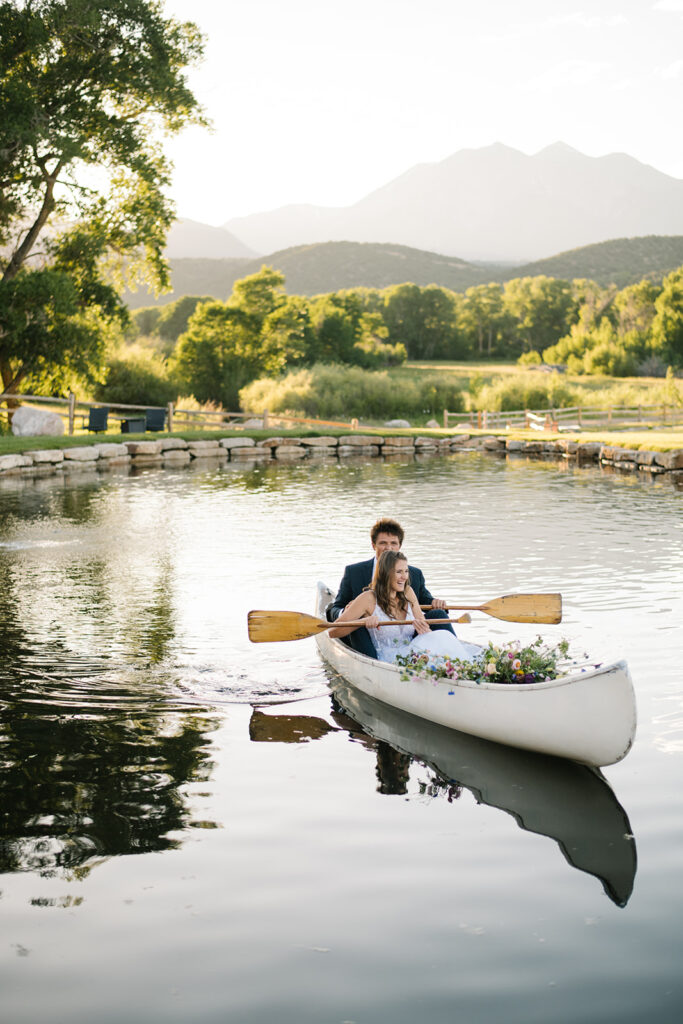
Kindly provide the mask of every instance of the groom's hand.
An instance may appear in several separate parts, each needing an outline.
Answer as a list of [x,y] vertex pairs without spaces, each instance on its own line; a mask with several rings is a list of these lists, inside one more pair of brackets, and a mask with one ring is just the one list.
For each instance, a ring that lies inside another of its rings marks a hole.
[[447,603],[445,599],[440,599],[434,598],[432,601],[432,607],[435,609],[442,609],[440,610],[446,609]]

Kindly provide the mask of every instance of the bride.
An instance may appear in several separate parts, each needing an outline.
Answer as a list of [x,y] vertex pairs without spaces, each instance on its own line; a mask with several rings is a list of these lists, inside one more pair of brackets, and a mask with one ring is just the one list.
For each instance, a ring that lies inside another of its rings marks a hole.
[[[409,582],[409,571],[407,557],[401,551],[387,550],[379,558],[370,587],[349,603],[328,633],[329,637],[344,637],[359,626],[343,626],[344,621],[363,619],[376,649],[378,660],[392,663],[398,654],[404,655],[414,652],[473,661],[481,649],[475,645],[464,643],[448,630],[440,629],[432,631],[419,605],[415,594]],[[379,626],[380,622],[400,620],[402,624]]]

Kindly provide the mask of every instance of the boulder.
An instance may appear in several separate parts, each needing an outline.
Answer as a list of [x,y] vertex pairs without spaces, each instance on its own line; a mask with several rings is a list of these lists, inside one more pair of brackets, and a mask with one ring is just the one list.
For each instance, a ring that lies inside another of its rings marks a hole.
[[256,443],[253,438],[245,437],[229,437],[223,438],[219,441],[220,446],[228,450],[248,447],[253,448]]
[[328,448],[337,447],[338,443],[338,439],[336,437],[328,436],[320,436],[316,437],[306,437],[300,439],[300,443],[304,446],[315,448]]
[[412,426],[407,420],[397,419],[384,422],[384,426],[391,429],[408,429]]
[[425,424],[426,428],[431,429],[441,429],[442,425],[435,420],[431,419]]
[[104,460],[128,456],[128,449],[124,443],[101,443],[93,446],[93,450],[97,452],[98,458]]
[[81,462],[92,462],[98,460],[99,454],[95,446],[84,446],[80,447],[69,448],[64,450],[64,461],[83,463]]
[[129,454],[134,457],[147,456],[158,456],[160,453],[160,441],[137,441],[135,442],[126,442],[125,446]]
[[34,465],[29,455],[13,454],[0,455],[0,473],[7,471],[14,470]]
[[185,450],[188,446],[188,442],[182,438],[172,437],[160,439],[159,443],[161,452],[165,453],[165,452],[173,450]]
[[59,436],[64,434],[64,422],[58,414],[46,410],[28,406],[22,406],[13,413],[12,420],[12,433],[16,436]]
[[353,434],[351,435],[342,435],[339,439],[339,444],[346,446],[358,446],[365,447],[371,445],[379,445],[385,443],[385,438],[373,435]]
[[25,454],[31,458],[34,464],[53,464],[62,462],[64,459],[64,452],[60,449],[53,449],[51,450],[41,450],[26,452]]
[[411,436],[393,436],[385,438],[384,447],[413,449],[415,445],[415,439]]
[[683,450],[675,450],[666,452],[656,452],[656,463],[661,466],[666,470],[675,471],[683,469]]

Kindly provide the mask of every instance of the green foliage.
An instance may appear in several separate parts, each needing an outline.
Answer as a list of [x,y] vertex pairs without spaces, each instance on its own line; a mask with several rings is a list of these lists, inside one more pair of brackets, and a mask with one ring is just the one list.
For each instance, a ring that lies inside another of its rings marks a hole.
[[532,349],[531,351],[523,353],[517,360],[518,364],[522,366],[541,365],[543,361],[539,353]]
[[454,294],[434,285],[421,288],[414,284],[402,284],[388,290],[385,295],[383,318],[388,330],[389,341],[393,344],[403,343],[410,359],[458,358],[466,352],[458,330],[456,312],[456,298]]
[[655,303],[656,314],[652,324],[652,337],[655,350],[676,367],[683,367],[683,265],[664,279],[662,289]]
[[259,412],[265,409],[274,412],[289,412],[296,415],[348,421],[352,417],[380,420],[394,418],[423,419],[442,413],[444,408],[454,411],[464,411],[464,397],[459,385],[442,381],[399,379],[391,376],[387,371],[371,372],[360,368],[335,365],[316,364],[309,368],[291,372],[276,380],[264,378],[252,382],[240,391],[240,405],[243,410]]
[[95,398],[99,401],[136,405],[163,406],[176,399],[177,388],[164,359],[150,352],[134,348],[123,354],[112,358],[107,362],[104,379],[95,389]]
[[[169,182],[169,169],[158,144],[162,135],[203,119],[183,73],[201,55],[202,41],[194,25],[164,18],[157,0],[35,0],[20,7],[10,0],[0,0],[0,241],[13,239],[13,247],[0,257],[0,273],[5,284],[20,276],[59,271],[72,282],[71,313],[67,313],[67,285],[62,281],[54,312],[47,301],[41,304],[42,332],[54,336],[51,348],[39,340],[41,371],[46,378],[72,373],[95,374],[101,364],[106,323],[123,322],[126,314],[111,281],[145,275],[161,288],[167,284],[167,268],[163,256],[166,232],[173,218],[173,208],[164,191]],[[3,335],[0,368],[4,387],[14,389],[34,371],[36,353],[26,350],[15,328]],[[16,325],[31,309],[21,303],[34,286],[25,283],[4,297],[12,301],[15,310],[6,315]],[[49,226],[48,268],[28,269],[27,261],[41,235]],[[86,186],[89,167],[108,178],[100,192]],[[69,345],[65,322],[69,317],[74,336],[84,331],[88,336],[86,345]],[[43,288],[45,277],[35,283],[37,292]]]
[[500,284],[488,283],[468,288],[458,307],[458,324],[466,338],[469,352],[490,356],[495,353],[504,355],[516,349],[515,320],[505,306],[503,300],[503,290]]
[[517,278],[506,283],[503,294],[503,307],[515,320],[517,333],[524,349],[540,351],[553,344],[563,336],[576,315],[576,302],[572,293],[572,285],[567,281],[542,276]]
[[131,316],[133,322],[137,330],[137,335],[150,335],[154,333],[156,328],[157,323],[161,315],[163,307],[150,306],[140,308],[134,311]]
[[190,317],[201,302],[213,301],[211,296],[186,295],[173,302],[167,304],[158,310],[158,314],[152,330],[147,330],[142,333],[155,333],[165,340],[175,343],[181,334],[186,330]]
[[565,382],[560,374],[555,372],[542,375],[530,372],[501,377],[493,383],[485,386],[473,397],[472,402],[475,409],[494,411],[508,411],[526,409],[556,408],[567,407],[577,404],[575,391]]

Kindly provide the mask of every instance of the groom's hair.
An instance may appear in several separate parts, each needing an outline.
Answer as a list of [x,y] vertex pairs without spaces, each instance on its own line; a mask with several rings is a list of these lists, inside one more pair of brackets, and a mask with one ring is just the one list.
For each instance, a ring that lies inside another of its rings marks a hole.
[[380,533],[386,533],[390,535],[398,537],[400,546],[402,546],[404,538],[404,532],[398,521],[388,518],[381,518],[372,526],[370,534],[373,547],[377,538]]

